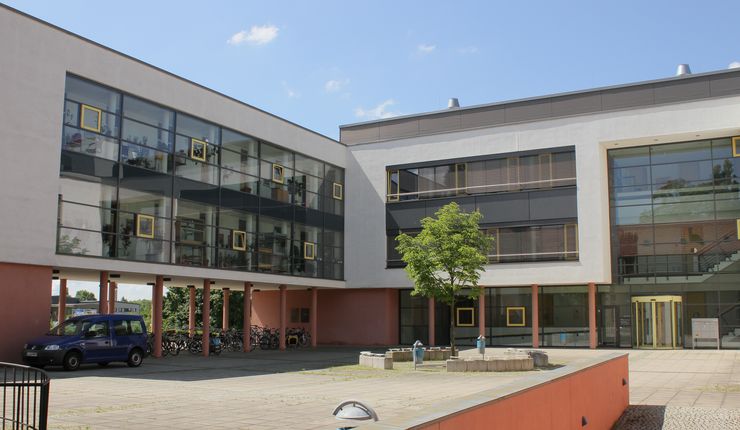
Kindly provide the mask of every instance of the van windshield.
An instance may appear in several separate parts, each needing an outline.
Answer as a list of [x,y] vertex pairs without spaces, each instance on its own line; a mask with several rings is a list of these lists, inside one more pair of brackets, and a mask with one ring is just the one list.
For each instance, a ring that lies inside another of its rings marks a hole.
[[79,335],[85,331],[90,326],[90,322],[86,321],[74,320],[68,320],[56,326],[49,331],[46,335],[59,336],[70,336]]

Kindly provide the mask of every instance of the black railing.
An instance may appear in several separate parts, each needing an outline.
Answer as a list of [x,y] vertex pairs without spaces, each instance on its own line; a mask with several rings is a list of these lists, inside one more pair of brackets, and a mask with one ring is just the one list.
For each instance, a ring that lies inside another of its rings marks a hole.
[[5,430],[35,429],[43,430],[47,428],[49,397],[49,377],[43,370],[9,363],[0,362],[0,386],[2,390],[0,397],[2,404],[0,411],[0,429]]

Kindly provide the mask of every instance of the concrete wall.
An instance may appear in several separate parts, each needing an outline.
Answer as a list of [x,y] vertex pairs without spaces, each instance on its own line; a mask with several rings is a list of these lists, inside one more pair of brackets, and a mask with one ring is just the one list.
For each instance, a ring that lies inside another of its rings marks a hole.
[[34,338],[42,335],[48,331],[50,327],[51,287],[52,270],[50,267],[0,263],[0,361],[21,363],[21,354],[24,344]]
[[350,287],[411,287],[403,269],[386,269],[385,197],[386,187],[385,166],[463,157],[505,153],[574,145],[576,150],[577,190],[580,261],[490,265],[479,282],[488,286],[579,284],[611,282],[607,161],[606,152],[610,148],[740,135],[740,96],[728,97],[626,111],[593,114],[425,136],[405,138],[383,142],[353,145],[349,149],[346,209],[346,280]]

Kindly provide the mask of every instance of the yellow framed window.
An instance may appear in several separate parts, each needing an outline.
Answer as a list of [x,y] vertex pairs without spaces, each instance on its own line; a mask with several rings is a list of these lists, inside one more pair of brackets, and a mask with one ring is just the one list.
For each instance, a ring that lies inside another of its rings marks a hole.
[[207,142],[192,138],[190,148],[190,158],[198,161],[205,162],[207,157]]
[[153,216],[140,214],[136,214],[135,219],[136,228],[135,233],[136,237],[149,238],[154,238],[154,225],[155,221]]
[[456,326],[461,327],[471,327],[475,325],[475,308],[471,307],[461,307],[456,309]]
[[337,183],[333,183],[332,186],[332,197],[337,200],[343,200],[343,184]]
[[738,144],[740,143],[740,136],[736,136],[731,138],[732,150],[733,157],[740,157],[740,148],[738,148]]
[[507,327],[520,327],[526,325],[526,307],[507,307],[506,310]]
[[304,242],[303,249],[303,255],[304,259],[309,260],[315,260],[315,250],[316,244],[311,242]]
[[100,133],[102,126],[102,110],[88,105],[82,104],[81,107],[80,123],[80,127],[83,129]]
[[281,165],[273,162],[272,167],[272,181],[276,183],[283,184],[285,183],[285,170],[284,166]]
[[240,251],[246,251],[247,241],[247,236],[245,231],[233,230],[232,233],[232,249]]

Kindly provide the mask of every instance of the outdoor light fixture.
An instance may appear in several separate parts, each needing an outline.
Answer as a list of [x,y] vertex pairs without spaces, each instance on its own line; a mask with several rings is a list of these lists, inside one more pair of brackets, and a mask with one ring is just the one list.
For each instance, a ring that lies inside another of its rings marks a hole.
[[169,277],[165,277],[164,276],[163,281],[168,282],[170,282],[172,279]]
[[59,269],[53,269],[52,272],[54,274],[58,274],[60,273]]
[[155,283],[150,282],[146,284],[149,286],[155,286]]
[[[335,409],[333,413],[337,420],[350,421],[368,421],[366,420],[378,421],[378,417],[375,411],[370,407],[356,400],[348,400],[339,404]],[[341,429],[350,429],[355,427],[341,427]]]
[[109,277],[110,278],[116,279],[121,277],[121,275],[119,274],[110,274]]

